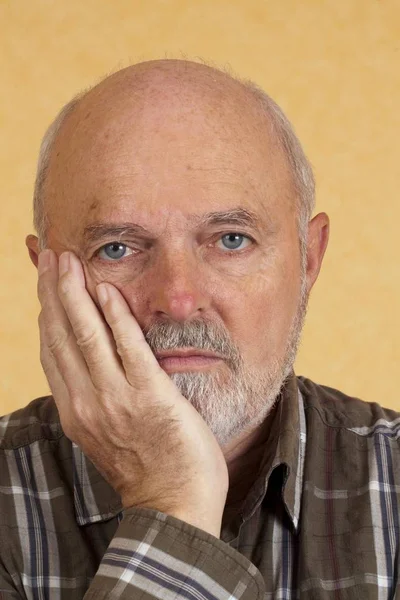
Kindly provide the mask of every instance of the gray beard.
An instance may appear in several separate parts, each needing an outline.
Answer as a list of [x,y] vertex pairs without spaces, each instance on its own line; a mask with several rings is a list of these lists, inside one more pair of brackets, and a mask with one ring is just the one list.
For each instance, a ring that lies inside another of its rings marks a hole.
[[253,429],[262,423],[278,399],[285,381],[292,371],[298,348],[307,308],[306,279],[302,276],[301,295],[297,311],[292,322],[283,356],[272,358],[261,370],[246,366],[238,350],[225,331],[204,320],[186,323],[166,322],[155,322],[145,333],[145,337],[153,352],[178,348],[192,347],[215,352],[222,355],[229,368],[228,377],[224,369],[213,372],[185,372],[173,373],[169,375],[181,393],[194,407],[202,417],[211,430],[222,448],[245,431]]

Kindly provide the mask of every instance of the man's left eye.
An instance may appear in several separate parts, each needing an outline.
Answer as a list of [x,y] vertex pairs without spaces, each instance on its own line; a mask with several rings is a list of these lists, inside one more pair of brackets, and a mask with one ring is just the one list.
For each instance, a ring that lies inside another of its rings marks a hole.
[[132,250],[124,244],[119,242],[112,242],[107,244],[101,248],[98,252],[99,257],[104,260],[113,261],[118,260],[125,257],[130,254],[132,254]]
[[[226,250],[235,250],[239,249],[241,250],[248,246],[248,245],[252,243],[252,239],[250,237],[239,233],[231,232],[221,236],[218,241],[223,241],[225,251]],[[247,241],[247,244],[244,246],[242,246],[243,241]]]

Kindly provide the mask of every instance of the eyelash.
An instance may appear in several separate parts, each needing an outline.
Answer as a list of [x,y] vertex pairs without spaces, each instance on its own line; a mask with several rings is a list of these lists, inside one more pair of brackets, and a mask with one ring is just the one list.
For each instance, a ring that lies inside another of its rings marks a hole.
[[[235,249],[231,249],[221,250],[222,254],[224,254],[228,257],[236,255],[239,255],[250,246],[255,244],[255,240],[250,236],[242,232],[228,231],[228,232],[219,234],[217,241],[227,236],[231,235],[243,237],[251,242],[247,247],[243,248]],[[129,249],[135,250],[126,243],[114,240],[102,246],[94,253],[95,257],[99,258],[105,262],[120,262],[124,260],[127,256],[122,257],[114,260],[110,258],[106,259],[99,257],[100,252],[108,246],[114,244],[118,244],[124,246]]]

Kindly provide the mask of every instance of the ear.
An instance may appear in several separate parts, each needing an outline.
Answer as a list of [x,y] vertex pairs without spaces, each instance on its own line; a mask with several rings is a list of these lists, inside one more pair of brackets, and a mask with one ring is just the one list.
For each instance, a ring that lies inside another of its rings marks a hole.
[[321,267],[323,258],[328,244],[329,236],[330,224],[328,215],[325,213],[320,213],[311,220],[308,226],[307,257],[307,270],[306,274],[307,278],[307,285],[308,293],[310,292],[319,274]]
[[35,266],[37,269],[38,263],[38,257],[40,252],[38,238],[31,234],[26,237],[25,243],[28,249],[30,258],[32,262]]

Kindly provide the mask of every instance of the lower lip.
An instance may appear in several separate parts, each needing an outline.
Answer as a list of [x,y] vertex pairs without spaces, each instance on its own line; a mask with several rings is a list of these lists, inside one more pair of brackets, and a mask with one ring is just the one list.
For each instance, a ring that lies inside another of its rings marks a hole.
[[169,371],[180,371],[195,370],[214,365],[222,360],[219,358],[208,357],[202,356],[191,356],[187,357],[171,357],[159,358],[158,361],[160,365],[164,370]]

